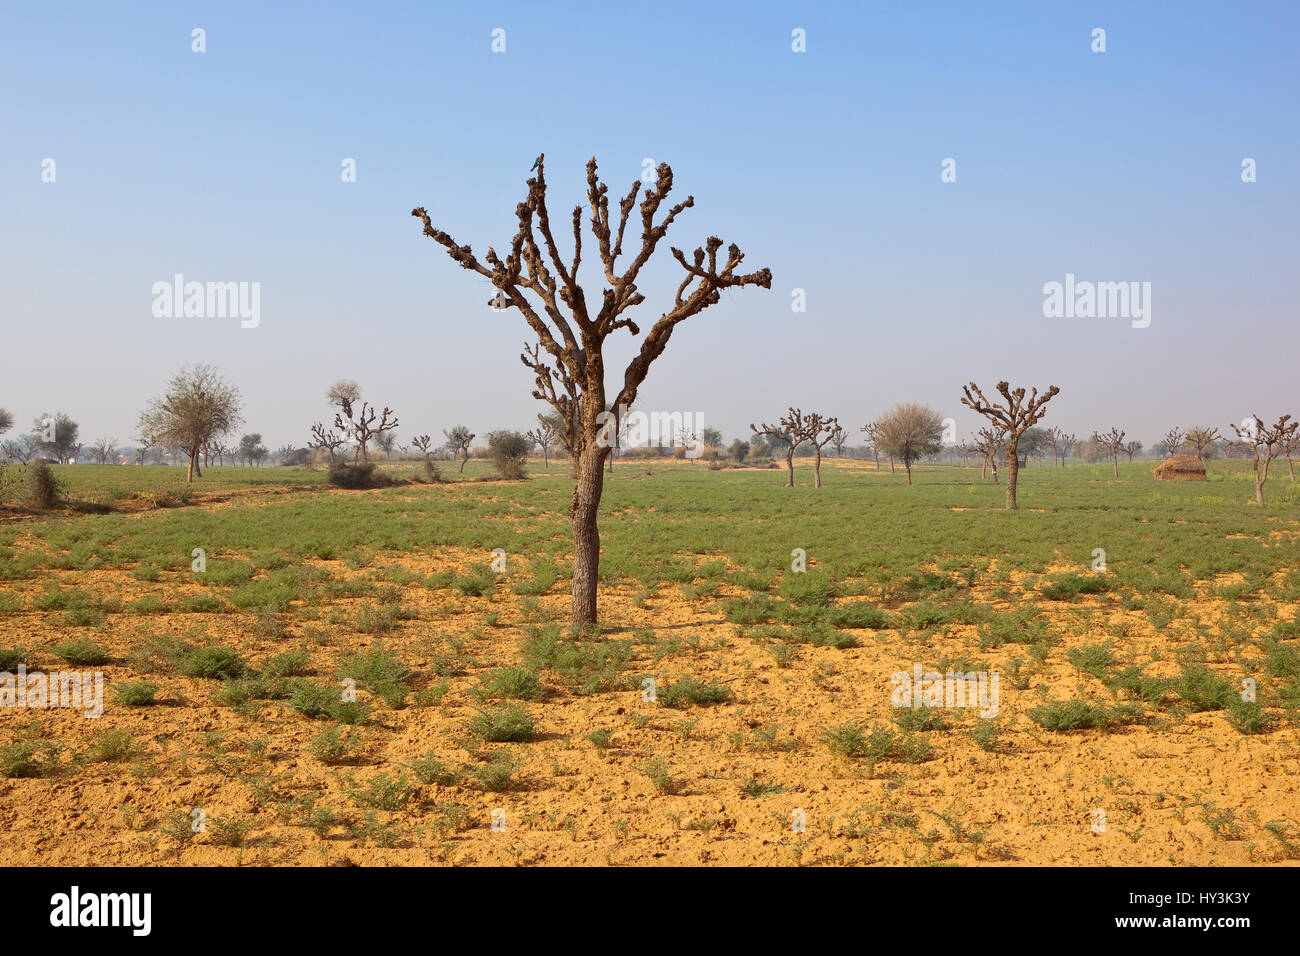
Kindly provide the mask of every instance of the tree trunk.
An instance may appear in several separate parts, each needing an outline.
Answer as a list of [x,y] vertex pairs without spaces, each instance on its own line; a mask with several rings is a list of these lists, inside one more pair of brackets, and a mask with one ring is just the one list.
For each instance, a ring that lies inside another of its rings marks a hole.
[[1265,503],[1263,492],[1264,486],[1267,480],[1267,476],[1269,464],[1269,459],[1264,459],[1262,471],[1259,466],[1259,461],[1257,458],[1256,465],[1256,487],[1257,503],[1262,507]]
[[986,457],[982,463],[982,468],[981,479],[983,480],[987,478],[988,468],[988,458]]
[[1114,477],[1117,478],[1119,477],[1118,468],[1117,454],[1113,456]]
[[201,472],[198,461],[199,452],[196,448],[189,456],[189,463],[187,471],[187,483],[192,483],[196,475],[201,478]]
[[906,458],[904,462],[907,476],[907,482],[908,486],[912,486],[912,479],[911,474],[910,463]]
[[599,577],[599,535],[597,521],[599,504],[603,489],[603,449],[594,443],[581,456],[578,463],[578,479],[574,491],[570,510],[574,540],[574,567],[571,609],[572,624],[578,628],[597,622],[597,589]]
[[1006,510],[1017,510],[1018,506],[1016,498],[1019,463],[1017,446],[1019,439],[1013,438],[1007,445],[1008,455],[1006,502],[1005,506]]
[[794,487],[793,458],[794,451],[793,446],[787,455],[787,461],[788,475],[785,487]]
[[891,474],[895,474],[895,463],[894,458],[892,452],[889,456],[891,470]]
[[817,449],[815,467],[815,479],[814,488],[821,488],[820,471],[821,453],[819,448]]
[[1288,466],[1289,466],[1290,479],[1293,484],[1296,480],[1295,475],[1294,463],[1289,454],[1287,457]]
[[464,468],[469,456],[468,455],[468,449],[463,449],[463,455],[459,469],[459,473],[463,473]]
[[547,448],[543,445],[543,450],[545,467],[549,470],[549,458]]

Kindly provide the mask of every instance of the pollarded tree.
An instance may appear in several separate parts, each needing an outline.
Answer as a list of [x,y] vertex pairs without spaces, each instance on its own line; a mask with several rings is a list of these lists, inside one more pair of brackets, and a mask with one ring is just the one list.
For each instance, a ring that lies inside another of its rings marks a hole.
[[1293,431],[1281,442],[1280,449],[1288,464],[1289,474],[1292,484],[1296,481],[1294,466],[1293,455],[1297,454],[1300,450],[1300,432]]
[[1053,385],[1041,396],[1035,387],[1027,400],[1025,389],[1021,387],[1012,390],[1006,380],[998,383],[997,389],[1003,397],[1003,402],[991,403],[973,381],[963,388],[964,393],[961,403],[987,418],[990,422],[1004,430],[1008,459],[1008,479],[1006,497],[1006,510],[1017,509],[1016,497],[1019,465],[1018,458],[1018,442],[1025,431],[1040,422],[1045,414],[1045,405],[1061,390]]
[[307,447],[328,451],[330,462],[334,462],[337,450],[347,442],[344,436],[332,430],[327,430],[322,423],[317,423],[312,426],[312,432],[313,438]]
[[1127,460],[1131,463],[1135,455],[1142,450],[1144,446],[1141,441],[1130,441],[1125,443],[1121,446],[1121,450],[1126,454]]
[[541,448],[544,458],[545,467],[549,468],[549,447],[556,439],[555,431],[551,423],[539,416],[539,427],[525,432],[525,437]]
[[[880,444],[879,426],[877,422],[869,422],[861,427],[860,431],[866,435],[867,440],[872,452],[874,465],[878,469],[879,464]],[[891,458],[891,474],[893,470]]]
[[1070,433],[1065,433],[1062,438],[1063,446],[1063,451],[1060,463],[1063,468],[1066,461],[1072,451],[1078,444],[1078,439],[1077,435]]
[[334,427],[349,435],[356,443],[353,461],[369,461],[368,448],[369,442],[398,427],[399,421],[389,407],[385,406],[381,414],[366,401],[362,401],[359,411],[354,414],[354,402],[345,395],[340,397],[340,410],[336,415]]
[[459,472],[462,473],[470,454],[471,444],[476,435],[470,432],[466,426],[457,425],[449,432],[444,429],[444,435],[446,439],[445,447],[452,451],[454,459],[457,455],[461,456],[461,462]]
[[177,448],[188,457],[187,482],[201,476],[198,459],[205,445],[228,434],[241,422],[239,393],[236,387],[224,379],[215,367],[201,363],[181,370],[170,380],[163,396],[153,400],[140,416],[139,427],[143,442],[157,450],[164,448]]
[[1005,429],[998,427],[984,427],[979,429],[973,437],[971,443],[974,449],[983,456],[982,478],[986,477],[988,469],[992,469],[994,483],[998,484],[997,465],[997,456],[1005,443]]
[[906,469],[908,486],[912,485],[911,466],[922,457],[938,453],[943,447],[944,420],[936,410],[918,403],[901,403],[892,408],[877,420],[881,447],[894,459],[901,460]]
[[1240,440],[1232,444],[1253,451],[1257,502],[1261,506],[1265,504],[1263,491],[1268,476],[1269,464],[1296,435],[1300,422],[1292,421],[1289,414],[1280,417],[1273,426],[1268,426],[1256,415],[1248,427],[1231,426]]
[[1211,455],[1215,445],[1222,437],[1218,429],[1204,426],[1198,426],[1188,429],[1184,441],[1193,448],[1197,457],[1206,461]]
[[1176,426],[1165,433],[1156,447],[1167,457],[1171,457],[1177,454],[1186,442],[1189,434]]
[[1118,465],[1118,454],[1123,450],[1125,434],[1123,430],[1112,427],[1109,433],[1101,433],[1094,431],[1091,436],[1093,441],[1103,448],[1112,459],[1115,477],[1119,478]]
[[834,446],[837,458],[843,457],[843,450],[849,439],[850,433],[837,423],[834,430],[829,437],[830,442]]
[[[624,371],[615,396],[606,392],[604,347],[609,336],[623,328],[638,336],[640,329],[628,312],[646,300],[636,282],[678,215],[695,204],[692,196],[677,203],[656,223],[655,218],[673,186],[673,170],[665,163],[658,167],[656,184],[647,189],[639,207],[642,226],[639,247],[620,274],[616,270],[628,221],[643,185],[639,177],[619,204],[618,222],[611,222],[607,185],[598,181],[595,157],[587,165],[587,197],[604,283],[595,311],[579,279],[583,207],[577,204],[572,211],[573,257],[566,264],[553,235],[547,207],[544,159],[539,157],[526,199],[515,207],[519,228],[503,261],[490,246],[482,264],[467,245],[457,245],[450,235],[434,227],[423,207],[412,211],[423,223],[425,234],[443,246],[457,263],[491,281],[503,296],[505,307],[519,309],[546,355],[525,351],[522,360],[536,374],[534,396],[551,404],[564,420],[575,422],[571,452],[578,475],[570,507],[575,546],[572,604],[572,625],[585,626],[596,622],[599,557],[598,509],[603,489],[603,466],[610,452],[610,443],[599,441],[603,425],[598,419],[605,410],[632,406],[653,362],[663,353],[677,325],[720,301],[722,289],[755,285],[770,289],[771,270],[737,274],[744,255],[736,245],[728,246],[724,262],[718,262],[723,240],[711,236],[690,258],[674,247],[670,251],[686,273],[670,305],[654,323]],[[540,313],[525,292],[540,300]]]
[[395,432],[388,430],[377,433],[374,440],[377,447],[384,452],[385,460],[390,460],[392,453],[397,447],[397,436]]
[[1059,426],[1053,426],[1045,431],[1045,440],[1051,446],[1053,455],[1053,463],[1055,467],[1060,460],[1066,434]]
[[[824,417],[818,413],[809,413],[803,417],[803,437],[815,448],[815,488],[821,488],[820,469],[822,454],[822,449],[825,445],[834,441],[837,433],[843,433],[836,417]],[[841,445],[845,438],[840,438]]]
[[779,419],[776,425],[765,423],[758,427],[751,423],[751,431],[758,436],[766,436],[784,444],[787,466],[787,481],[785,487],[794,487],[793,459],[797,448],[804,438],[802,430],[802,414],[791,406],[786,415]]

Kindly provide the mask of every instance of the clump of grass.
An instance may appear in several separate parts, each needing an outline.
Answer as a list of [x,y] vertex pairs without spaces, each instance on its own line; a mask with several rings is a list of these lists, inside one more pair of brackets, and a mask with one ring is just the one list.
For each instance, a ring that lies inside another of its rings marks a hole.
[[266,664],[263,671],[266,676],[276,678],[299,676],[309,672],[311,651],[307,648],[299,648],[278,655]]
[[105,648],[86,638],[74,638],[52,647],[51,652],[73,666],[93,666],[105,664],[110,660],[110,656]]
[[1003,728],[995,719],[980,719],[974,729],[970,732],[970,736],[983,751],[990,752],[996,752],[999,745],[1000,738]]
[[232,649],[218,646],[196,648],[180,660],[179,671],[187,677],[213,679],[236,678],[244,674],[247,666],[243,658]]
[[191,644],[174,635],[151,636],[142,642],[128,655],[127,660],[133,670],[142,673],[170,673],[177,670],[182,660],[195,649]]
[[341,678],[353,678],[360,686],[370,689],[390,684],[401,683],[411,674],[410,669],[396,656],[381,646],[368,651],[359,652],[343,659],[338,667],[338,673]]
[[536,722],[523,706],[515,704],[509,704],[481,710],[467,723],[466,728],[469,733],[488,742],[526,742],[532,739],[535,733]]
[[58,747],[49,743],[24,741],[0,747],[0,775],[9,778],[33,778],[53,776],[57,770]]
[[452,785],[459,782],[460,776],[449,768],[430,751],[424,756],[414,761],[410,766],[417,781],[424,785]]
[[488,566],[479,566],[472,569],[467,573],[456,578],[453,585],[466,596],[480,596],[490,593],[493,589],[496,576]]
[[931,751],[930,743],[922,738],[916,738],[904,733],[896,733],[884,728],[874,728],[869,731],[861,724],[850,722],[824,732],[822,739],[832,753],[844,759],[859,760],[872,764],[880,760],[890,758],[917,764],[929,758]]
[[210,820],[207,825],[207,831],[215,842],[221,845],[229,847],[240,847],[245,843],[248,833],[253,829],[254,819],[246,817],[223,817]]
[[1054,702],[1030,709],[1027,716],[1046,730],[1061,732],[1082,729],[1100,729],[1137,723],[1143,715],[1143,709],[1135,704],[1122,704],[1111,706],[1076,699],[1062,702]]
[[115,696],[118,702],[126,706],[135,707],[149,706],[154,704],[156,696],[160,688],[157,684],[145,681],[121,683],[115,687]]
[[96,740],[92,748],[91,759],[96,762],[112,762],[128,760],[135,754],[135,744],[134,739],[130,733],[122,729],[113,729],[107,731]]
[[1227,705],[1225,717],[1230,725],[1240,733],[1244,735],[1254,735],[1267,731],[1271,724],[1271,718],[1259,701],[1243,701],[1238,697]]
[[467,771],[474,781],[481,789],[491,792],[504,792],[510,789],[514,782],[514,776],[521,764],[512,754],[505,750],[501,750],[492,755],[488,760],[476,765],[467,766]]
[[658,691],[656,695],[657,700],[661,705],[672,708],[681,708],[691,705],[701,705],[721,703],[730,699],[732,695],[729,689],[713,683],[704,684],[689,676],[684,676],[675,683]]
[[404,807],[415,796],[415,788],[404,774],[392,776],[384,772],[371,779],[363,788],[355,789],[351,792],[352,798],[359,804],[379,810],[396,811]]
[[598,750],[602,751],[608,749],[611,745],[611,732],[607,729],[603,728],[599,728],[586,735],[586,739]]
[[680,789],[680,782],[674,777],[671,765],[663,757],[656,757],[637,768],[648,777],[655,792],[660,795],[672,795],[678,793]]
[[501,668],[488,673],[483,677],[480,692],[485,697],[501,697],[535,701],[543,699],[546,695],[546,691],[539,683],[536,674],[522,667],[514,666]]
[[14,648],[0,649],[0,672],[15,673],[20,665],[28,661],[28,652],[20,646]]
[[1174,683],[1174,690],[1194,712],[1223,710],[1239,698],[1229,682],[1202,665],[1190,665],[1184,669],[1181,675]]
[[353,728],[349,728],[345,731],[338,727],[328,727],[315,736],[309,744],[308,749],[312,756],[323,763],[334,765],[357,761],[361,754],[362,740],[358,732]]
[[1082,575],[1069,573],[1056,577],[1043,586],[1040,592],[1045,599],[1057,601],[1068,601],[1084,594],[1099,594],[1110,590],[1110,581],[1103,575]]

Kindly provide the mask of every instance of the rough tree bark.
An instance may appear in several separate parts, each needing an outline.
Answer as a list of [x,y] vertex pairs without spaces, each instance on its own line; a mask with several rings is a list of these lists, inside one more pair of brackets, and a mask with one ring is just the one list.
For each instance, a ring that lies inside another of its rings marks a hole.
[[[626,227],[643,185],[639,177],[619,204],[617,222],[611,222],[607,185],[599,181],[595,157],[587,163],[587,198],[605,286],[601,292],[599,309],[593,316],[580,280],[582,204],[572,209],[573,257],[567,264],[554,238],[547,208],[544,157],[539,155],[535,178],[527,179],[528,197],[515,208],[519,226],[504,260],[490,246],[482,263],[467,245],[458,245],[449,234],[434,227],[424,207],[411,211],[423,223],[423,233],[444,247],[455,263],[492,281],[508,308],[517,308],[538,340],[534,346],[525,345],[521,360],[535,375],[534,397],[553,406],[563,424],[560,440],[578,472],[570,509],[575,550],[570,623],[579,629],[596,623],[600,549],[598,514],[603,485],[603,467],[611,448],[606,409],[632,406],[653,362],[665,351],[676,325],[720,301],[722,289],[752,285],[771,288],[771,270],[736,274],[744,255],[736,245],[729,245],[725,262],[717,261],[723,240],[712,236],[688,258],[676,247],[670,252],[686,272],[670,308],[655,321],[623,373],[623,380],[611,402],[607,394],[603,350],[609,336],[621,328],[639,336],[640,329],[627,312],[645,301],[636,284],[641,268],[649,261],[679,213],[695,204],[692,196],[675,204],[658,222],[654,221],[673,184],[672,169],[660,163],[655,184],[647,188],[639,206],[641,225],[640,248],[621,273],[616,272]],[[540,313],[526,292],[541,302]],[[539,247],[534,229],[540,233],[543,245]]]

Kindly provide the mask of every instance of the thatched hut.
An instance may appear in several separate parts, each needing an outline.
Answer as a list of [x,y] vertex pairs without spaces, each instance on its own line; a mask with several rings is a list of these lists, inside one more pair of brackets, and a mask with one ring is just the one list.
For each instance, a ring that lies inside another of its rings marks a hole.
[[1158,480],[1176,480],[1207,481],[1205,464],[1197,455],[1178,455],[1168,458],[1153,469],[1153,475]]

